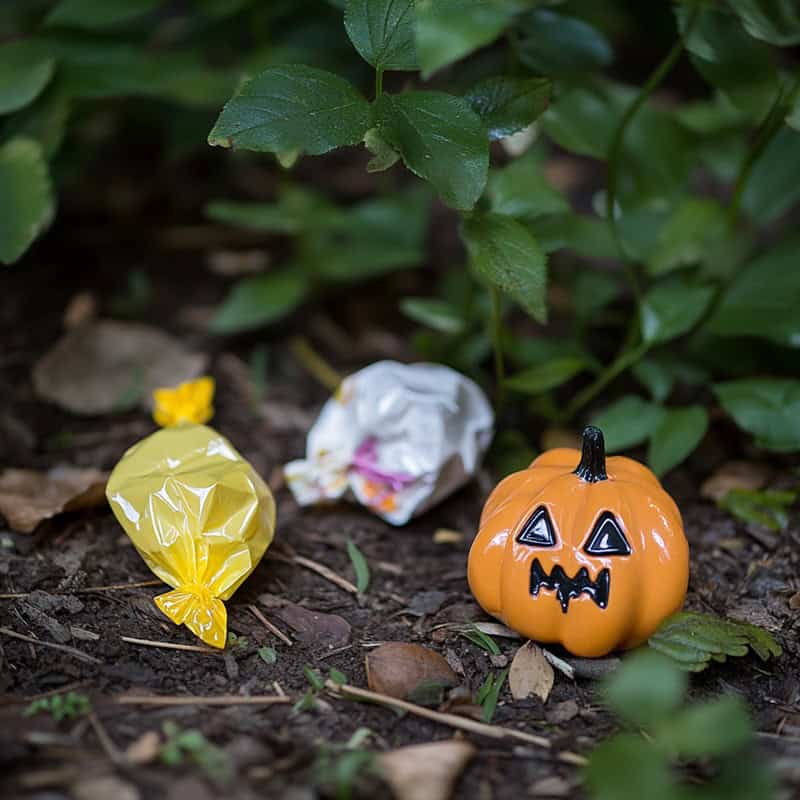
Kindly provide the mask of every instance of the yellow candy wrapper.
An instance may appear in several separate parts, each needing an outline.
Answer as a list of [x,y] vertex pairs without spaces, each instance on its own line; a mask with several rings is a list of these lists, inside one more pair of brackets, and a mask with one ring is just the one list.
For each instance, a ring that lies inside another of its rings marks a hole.
[[222,649],[227,641],[227,615],[224,603],[256,567],[273,538],[275,523],[275,502],[267,485],[223,436],[208,426],[188,424],[161,429],[130,448],[115,467],[108,481],[106,493],[113,512],[152,572],[174,589],[155,598],[156,605],[176,624],[184,624],[206,644]]

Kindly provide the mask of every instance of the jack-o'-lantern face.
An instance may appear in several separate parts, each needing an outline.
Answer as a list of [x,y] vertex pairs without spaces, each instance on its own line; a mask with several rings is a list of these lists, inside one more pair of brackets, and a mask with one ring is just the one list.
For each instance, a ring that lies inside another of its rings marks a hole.
[[559,642],[577,656],[600,656],[614,649],[635,646],[652,634],[664,618],[682,606],[688,580],[688,548],[677,507],[649,469],[626,457],[611,457],[606,464],[602,434],[597,428],[586,428],[583,437],[583,453],[567,449],[552,450],[537,458],[528,469],[507,477],[492,493],[483,511],[479,531],[470,552],[468,575],[471,589],[484,609],[527,637],[544,642]]

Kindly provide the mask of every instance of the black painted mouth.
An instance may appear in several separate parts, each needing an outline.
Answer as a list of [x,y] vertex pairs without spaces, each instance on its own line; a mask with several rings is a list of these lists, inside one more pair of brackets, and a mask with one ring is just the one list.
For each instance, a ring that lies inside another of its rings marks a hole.
[[590,578],[587,568],[583,566],[571,579],[559,564],[554,566],[549,576],[545,571],[537,558],[532,563],[530,575],[530,592],[533,597],[537,597],[541,588],[554,590],[563,612],[567,612],[570,599],[577,597],[585,593],[602,609],[607,608],[610,586],[610,574],[608,568],[602,569],[593,582]]

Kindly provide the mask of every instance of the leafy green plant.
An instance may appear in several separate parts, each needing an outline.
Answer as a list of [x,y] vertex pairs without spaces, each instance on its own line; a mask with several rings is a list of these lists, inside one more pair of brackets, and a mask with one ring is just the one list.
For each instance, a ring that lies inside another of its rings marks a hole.
[[745,656],[750,648],[764,661],[782,655],[782,649],[772,635],[760,627],[696,612],[681,612],[665,620],[648,642],[649,646],[668,658],[682,670],[694,672],[702,671],[713,662],[724,662],[728,656]]
[[91,703],[88,697],[81,693],[70,691],[63,695],[57,695],[45,698],[41,698],[32,702],[22,712],[23,716],[28,717],[43,713],[47,713],[57,722],[67,719],[74,719],[87,714],[91,711]]
[[492,636],[482,631],[473,623],[459,630],[459,634],[491,655],[501,655],[500,649]]
[[160,760],[168,766],[182,766],[188,764],[196,766],[202,770],[210,780],[221,784],[229,783],[234,777],[233,767],[227,754],[207,740],[201,732],[195,729],[181,729],[174,721],[168,720],[163,723],[162,728],[165,740],[160,749]]
[[347,551],[355,573],[357,587],[360,594],[366,592],[370,582],[370,571],[366,559],[361,551],[352,540],[347,539]]
[[[585,772],[585,779],[591,796],[598,800],[643,797],[659,800],[708,799],[722,797],[747,799],[774,797],[775,781],[769,770],[754,752],[752,726],[745,706],[737,696],[724,696],[689,705],[685,701],[687,684],[686,675],[660,654],[645,650],[630,656],[612,676],[605,687],[605,697],[609,706],[632,731],[615,734],[592,750]],[[686,769],[691,765],[704,766],[700,778],[695,774],[691,784],[686,779]],[[642,730],[647,736],[638,735],[635,730]]]
[[510,668],[507,668],[498,673],[490,672],[477,692],[475,698],[475,702],[482,707],[482,714],[484,722],[490,723],[494,716],[500,693],[508,675]]
[[719,502],[720,507],[745,522],[762,525],[772,530],[778,531],[785,530],[789,522],[788,510],[797,501],[797,492],[792,491],[732,489]]
[[[380,172],[400,163],[435,189],[440,199],[458,213],[468,264],[433,297],[401,298],[400,309],[423,328],[415,340],[422,354],[478,375],[491,347],[499,398],[555,423],[569,423],[596,403],[611,451],[647,444],[647,462],[662,475],[689,457],[709,426],[707,385],[736,423],[769,450],[799,450],[797,360],[797,271],[787,267],[796,249],[785,213],[800,197],[788,174],[800,176],[799,76],[779,69],[781,50],[800,39],[797,20],[788,3],[686,2],[674,5],[673,29],[658,28],[664,57],[640,87],[621,84],[604,74],[617,56],[606,16],[569,2],[552,9],[519,0],[415,0],[345,0],[342,25],[354,49],[373,70],[373,91],[334,72],[290,63],[261,72],[228,101],[209,136],[211,144],[275,154],[283,163],[347,146],[365,145],[373,154],[367,170]],[[607,184],[594,195],[591,211],[576,210],[570,197],[549,182],[543,166],[554,147],[605,165]],[[707,95],[665,108],[654,97],[680,58],[688,58]],[[500,167],[491,165],[489,143],[524,131],[536,121],[540,139]],[[603,404],[602,399],[629,372],[653,398],[630,395]],[[756,344],[768,357],[753,367],[741,363],[746,343]],[[566,338],[547,340],[535,334],[545,322],[572,331]],[[385,77],[392,72],[406,73],[402,91],[388,91]],[[561,286],[569,292],[570,304],[556,307],[547,298]],[[700,176],[720,183],[722,192],[699,194]],[[600,269],[596,259],[616,262],[619,271]],[[759,244],[764,226],[770,225],[772,244]],[[532,338],[512,335],[512,325]]]

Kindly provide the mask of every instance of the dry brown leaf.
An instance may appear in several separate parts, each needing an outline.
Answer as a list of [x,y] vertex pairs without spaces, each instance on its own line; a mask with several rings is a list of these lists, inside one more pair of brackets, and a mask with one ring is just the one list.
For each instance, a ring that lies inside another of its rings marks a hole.
[[196,377],[204,371],[208,360],[206,355],[187,351],[179,341],[156,328],[141,324],[103,320],[87,323],[67,332],[33,367],[33,383],[37,395],[74,413],[86,415],[108,413],[138,402],[149,408],[152,389],[162,386],[173,386]]
[[577,702],[573,699],[568,699],[549,707],[546,713],[547,720],[550,724],[557,725],[569,721],[578,715],[579,709]]
[[0,512],[13,530],[24,533],[31,533],[39,523],[62,512],[78,510],[98,505],[105,501],[104,495],[107,473],[96,469],[61,466],[46,472],[18,469],[6,469],[0,475]]
[[435,530],[433,537],[433,542],[436,544],[458,544],[464,541],[465,536],[462,532],[455,530],[443,528]]
[[107,800],[111,797],[115,800],[139,800],[140,794],[138,790],[134,785],[123,780],[112,774],[105,775],[89,776],[79,780],[71,786],[71,796],[76,800]]
[[766,484],[770,476],[770,469],[765,465],[757,462],[737,461],[731,461],[725,463],[710,476],[702,485],[700,491],[701,496],[718,502],[734,489],[759,490]]
[[158,757],[161,746],[161,740],[157,731],[148,731],[130,744],[125,751],[125,757],[128,763],[139,765],[147,764],[153,761]]
[[404,747],[379,755],[378,763],[385,779],[390,786],[397,800],[446,800],[451,796],[457,780],[468,762],[475,753],[474,746],[463,740],[448,740]]
[[430,682],[438,682],[446,686],[454,686],[458,684],[458,678],[444,657],[434,651],[417,644],[398,642],[391,642],[380,646],[365,657],[368,686],[374,691],[394,697],[404,699],[420,684]]
[[522,700],[534,694],[546,703],[554,683],[554,673],[553,668],[546,658],[541,648],[529,641],[518,650],[512,662],[509,674],[509,686],[514,700]]
[[333,614],[328,614],[308,609],[294,603],[286,603],[272,613],[295,631],[296,637],[302,643],[330,649],[334,649],[345,645],[349,642],[351,633],[351,626],[343,617]]
[[800,610],[800,592],[797,592],[790,597],[788,603],[789,607],[793,610]]
[[552,427],[545,430],[541,437],[541,444],[542,450],[547,450],[559,448],[564,448],[581,449],[581,436],[578,431],[571,429],[556,427]]

